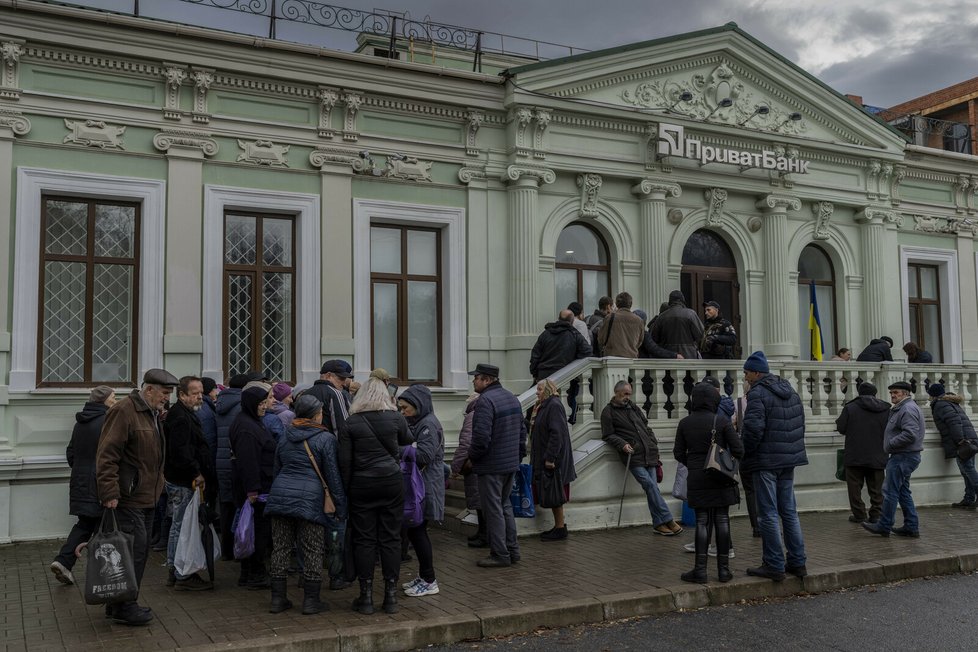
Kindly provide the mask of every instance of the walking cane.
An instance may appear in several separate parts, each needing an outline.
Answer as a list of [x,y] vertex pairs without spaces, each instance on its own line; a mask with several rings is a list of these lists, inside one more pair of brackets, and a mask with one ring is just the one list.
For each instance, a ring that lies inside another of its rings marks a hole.
[[618,528],[621,524],[622,513],[623,509],[623,501],[626,487],[627,483],[627,478],[628,470],[630,467],[630,461],[633,453],[629,453],[626,463],[626,472],[624,476],[623,484],[619,508]]

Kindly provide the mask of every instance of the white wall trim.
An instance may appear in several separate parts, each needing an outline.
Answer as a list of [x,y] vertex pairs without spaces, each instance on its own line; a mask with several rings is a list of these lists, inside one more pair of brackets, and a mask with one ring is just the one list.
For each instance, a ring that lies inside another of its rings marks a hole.
[[361,378],[370,373],[370,331],[371,327],[370,282],[370,228],[372,220],[424,226],[438,226],[444,230],[441,255],[442,261],[442,381],[445,388],[468,388],[466,339],[467,333],[465,209],[441,206],[360,199],[353,201],[353,282],[355,349],[354,373]]
[[224,379],[223,358],[223,310],[225,299],[223,293],[223,222],[225,209],[270,211],[297,215],[296,286],[295,323],[296,331],[296,382],[309,383],[319,378],[320,358],[321,253],[320,248],[320,196],[316,194],[288,193],[227,186],[204,185],[203,295],[203,329],[202,374],[217,379]]
[[39,274],[41,193],[65,194],[102,199],[118,199],[141,202],[141,224],[139,297],[137,369],[134,374],[137,381],[146,369],[163,366],[165,216],[166,206],[166,182],[158,180],[100,175],[73,170],[69,171],[22,167],[17,170],[17,187],[12,348],[9,390],[13,392],[27,392],[37,388],[37,337],[39,313]]
[[[908,264],[914,263],[938,265],[940,287],[942,291],[941,302],[941,312],[944,364],[961,364],[963,344],[962,336],[958,260],[957,262],[957,250],[900,245],[901,305],[904,341],[910,341]],[[896,342],[894,347],[902,347],[902,343]]]

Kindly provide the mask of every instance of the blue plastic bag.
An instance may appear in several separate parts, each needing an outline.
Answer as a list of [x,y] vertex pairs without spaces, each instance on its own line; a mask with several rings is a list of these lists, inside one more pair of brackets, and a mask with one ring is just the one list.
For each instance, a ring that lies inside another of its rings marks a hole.
[[426,493],[424,481],[416,462],[416,449],[410,446],[404,449],[400,463],[404,488],[404,508],[403,527],[408,528],[418,527],[424,519],[424,501]]
[[535,518],[535,510],[532,489],[532,467],[528,464],[521,464],[518,471],[515,474],[510,499],[513,507],[514,517],[521,518]]
[[234,527],[234,542],[233,551],[235,559],[244,559],[248,558],[254,554],[255,550],[254,513],[250,501],[246,500],[239,512],[237,520]]

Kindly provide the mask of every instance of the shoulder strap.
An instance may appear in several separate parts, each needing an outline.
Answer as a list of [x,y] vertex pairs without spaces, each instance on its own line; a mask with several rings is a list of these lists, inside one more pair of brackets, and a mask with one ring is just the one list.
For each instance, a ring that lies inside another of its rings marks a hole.
[[329,491],[328,486],[317,464],[310,448],[307,440],[303,440],[303,444],[313,468],[320,480],[324,491],[327,496],[329,495]]
[[715,413],[713,417],[713,422],[711,428],[711,444],[716,444],[716,424],[717,414]]
[[604,339],[604,343],[602,344],[602,348],[606,347],[608,341],[614,324],[615,313],[613,313],[609,318],[608,328],[606,332],[606,335]]

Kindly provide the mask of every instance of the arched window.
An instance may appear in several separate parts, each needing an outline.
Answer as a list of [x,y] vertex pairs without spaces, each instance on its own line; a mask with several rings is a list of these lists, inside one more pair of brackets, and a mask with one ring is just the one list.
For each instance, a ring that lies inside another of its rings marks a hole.
[[816,245],[807,245],[799,258],[798,269],[799,275],[798,282],[800,341],[800,360],[811,360],[811,334],[809,329],[810,299],[810,286],[814,283],[824,350],[823,360],[829,360],[835,353],[838,347],[835,298],[835,283],[834,270],[830,259],[824,250]]
[[600,297],[610,293],[609,277],[610,273],[608,250],[603,240],[591,227],[578,223],[573,223],[563,229],[557,241],[555,272],[556,278],[555,287],[556,309],[564,309],[570,302],[579,301],[584,307],[586,314],[596,308]]

